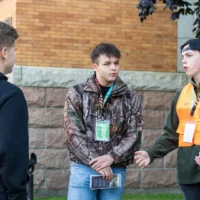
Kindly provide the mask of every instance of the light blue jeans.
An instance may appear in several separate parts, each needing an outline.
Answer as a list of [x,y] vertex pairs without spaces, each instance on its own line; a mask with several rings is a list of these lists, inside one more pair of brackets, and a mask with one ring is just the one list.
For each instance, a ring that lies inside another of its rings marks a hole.
[[85,165],[72,162],[71,167],[70,173],[70,177],[68,191],[68,195],[67,200],[120,200],[121,198],[124,186],[125,179],[126,173],[126,168],[112,168],[114,174],[115,173],[120,173],[121,175],[121,187],[119,188],[102,189],[96,190],[91,190],[90,187],[90,175],[100,175],[96,171],[89,167]]

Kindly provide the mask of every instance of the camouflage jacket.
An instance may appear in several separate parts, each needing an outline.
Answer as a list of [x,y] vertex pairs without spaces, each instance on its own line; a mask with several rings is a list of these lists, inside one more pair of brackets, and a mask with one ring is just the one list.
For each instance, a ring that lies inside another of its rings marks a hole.
[[95,141],[95,128],[99,104],[99,96],[100,92],[95,82],[95,75],[92,75],[85,83],[76,85],[69,89],[66,98],[64,111],[65,127],[66,138],[67,146],[70,152],[70,160],[87,165],[91,159],[95,158],[102,155],[109,154],[114,158],[114,162],[112,166],[126,166],[133,163],[134,152],[139,149],[141,141],[142,127],[143,123],[141,111],[141,105],[138,98],[119,77],[116,80],[111,94],[104,106],[103,111],[105,117],[110,120],[110,142]]

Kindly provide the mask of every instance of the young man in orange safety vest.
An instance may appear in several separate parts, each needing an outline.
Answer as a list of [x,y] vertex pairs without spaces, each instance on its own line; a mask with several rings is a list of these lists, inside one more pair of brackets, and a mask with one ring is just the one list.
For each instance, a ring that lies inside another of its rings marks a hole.
[[135,158],[136,162],[139,166],[143,168],[152,163],[155,158],[160,158],[165,156],[166,154],[175,149],[178,148],[177,161],[177,177],[179,186],[185,196],[185,200],[200,200],[200,158],[199,154],[200,150],[200,102],[199,104],[200,96],[200,39],[191,39],[184,43],[181,47],[181,54],[183,67],[186,74],[191,78],[191,82],[182,88],[176,91],[172,101],[171,109],[168,116],[163,129],[164,133],[158,139],[153,146],[146,151],[137,151],[135,154]]

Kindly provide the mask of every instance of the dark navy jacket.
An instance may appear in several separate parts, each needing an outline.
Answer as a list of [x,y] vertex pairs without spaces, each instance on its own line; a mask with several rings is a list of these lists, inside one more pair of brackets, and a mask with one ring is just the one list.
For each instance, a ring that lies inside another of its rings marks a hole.
[[0,200],[27,200],[27,193],[26,189],[27,179],[27,173],[29,161],[28,151],[28,113],[27,104],[25,100],[24,96],[21,90],[16,86],[8,82],[7,81],[7,77],[0,73]]

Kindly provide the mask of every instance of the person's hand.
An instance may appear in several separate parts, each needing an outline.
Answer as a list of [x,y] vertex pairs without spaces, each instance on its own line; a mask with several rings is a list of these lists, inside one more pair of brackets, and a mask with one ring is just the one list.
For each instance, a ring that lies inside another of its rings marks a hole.
[[145,151],[136,151],[135,154],[135,158],[134,158],[139,167],[144,168],[149,165],[150,161],[150,158],[147,152]]
[[113,177],[113,173],[111,167],[106,167],[102,169],[96,172],[99,172],[103,177],[103,179],[107,180],[105,181],[110,181]]
[[91,167],[92,168],[97,171],[98,171],[106,167],[112,166],[111,165],[114,161],[113,157],[110,155],[102,155],[104,156],[100,156],[91,160],[89,163],[89,164]]
[[195,158],[196,164],[200,166],[200,156],[195,156]]

